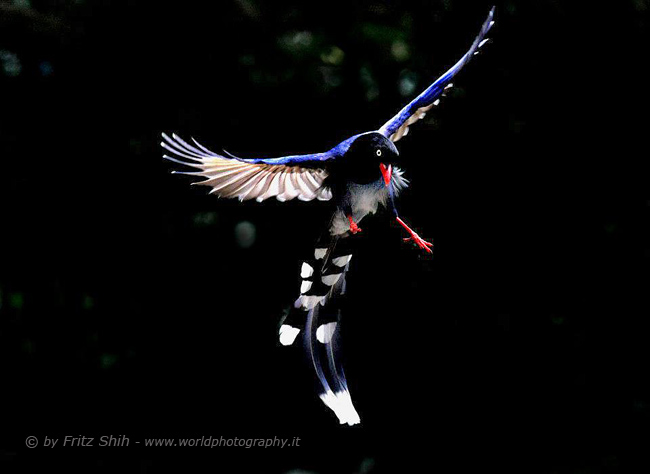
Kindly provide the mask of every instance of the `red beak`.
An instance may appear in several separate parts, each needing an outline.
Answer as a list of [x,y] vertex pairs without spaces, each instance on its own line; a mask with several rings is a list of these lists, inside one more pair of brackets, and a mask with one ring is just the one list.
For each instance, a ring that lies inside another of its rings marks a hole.
[[392,164],[387,166],[382,163],[381,162],[379,166],[385,183],[385,186],[388,187],[390,183],[392,176]]

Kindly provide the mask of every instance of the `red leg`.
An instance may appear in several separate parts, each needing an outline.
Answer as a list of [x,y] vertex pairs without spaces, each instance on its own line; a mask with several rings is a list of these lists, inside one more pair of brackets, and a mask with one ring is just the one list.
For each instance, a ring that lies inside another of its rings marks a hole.
[[362,230],[354,221],[351,215],[348,215],[348,217],[350,224],[350,231],[353,233],[351,234],[355,234],[362,231]]
[[417,244],[419,248],[423,249],[429,253],[432,253],[431,246],[432,248],[433,244],[424,240],[415,232],[403,221],[398,217],[396,218],[398,223],[404,227],[406,231],[410,234],[410,238],[405,238],[404,241],[412,241]]

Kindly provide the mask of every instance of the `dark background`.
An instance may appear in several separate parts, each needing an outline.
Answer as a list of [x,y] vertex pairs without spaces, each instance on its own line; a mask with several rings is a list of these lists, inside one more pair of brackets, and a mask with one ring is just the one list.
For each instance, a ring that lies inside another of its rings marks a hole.
[[[330,211],[325,203],[242,203],[218,199],[168,171],[174,168],[161,159],[160,131],[176,132],[251,158],[326,150],[351,134],[379,127],[466,51],[492,4],[485,2],[438,1],[282,2],[236,0],[219,2],[61,1],[0,1],[0,427],[0,457],[9,470],[64,468],[81,472],[288,472],[297,468],[314,473],[517,471],[529,473],[648,472],[650,398],[648,296],[650,194],[647,187],[649,1],[641,0],[602,2],[498,1],[493,40],[454,82],[458,87],[398,144],[411,187],[399,202],[402,215],[436,245],[432,260],[401,241],[401,232],[381,216],[365,219],[349,277],[350,300],[343,328],[347,373],[362,425],[343,427],[318,399],[300,347],[280,348],[275,340],[279,317],[298,292],[300,259],[308,255]],[[141,437],[302,437],[300,449],[197,448],[25,449],[24,436],[107,435]]]

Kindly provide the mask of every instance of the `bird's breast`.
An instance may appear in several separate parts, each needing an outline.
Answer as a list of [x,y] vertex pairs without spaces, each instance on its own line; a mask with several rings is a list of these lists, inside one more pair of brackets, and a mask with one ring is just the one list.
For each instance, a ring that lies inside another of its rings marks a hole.
[[[383,181],[380,179],[376,182],[369,184],[348,183],[346,196],[345,199],[349,205],[352,212],[352,218],[357,224],[367,215],[375,213],[380,204],[385,206],[388,198],[388,189],[384,186]],[[342,209],[338,209],[335,214],[330,232],[335,235],[344,233],[349,230],[349,220]]]
[[367,185],[359,185],[352,182],[349,188],[351,208],[353,212],[353,217],[357,222],[367,215],[372,214],[376,212],[379,204],[385,205],[388,197],[388,190],[380,179],[375,183]]

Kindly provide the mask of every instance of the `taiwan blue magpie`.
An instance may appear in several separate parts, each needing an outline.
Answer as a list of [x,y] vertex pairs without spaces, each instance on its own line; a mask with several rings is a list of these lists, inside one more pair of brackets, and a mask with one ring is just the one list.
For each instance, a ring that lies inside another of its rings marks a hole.
[[394,200],[409,184],[402,171],[393,165],[399,153],[394,144],[407,134],[411,125],[424,118],[427,112],[439,103],[440,99],[452,85],[452,80],[488,40],[486,36],[493,24],[494,10],[493,6],[470,48],[454,65],[418,96],[377,130],[354,135],[326,152],[273,158],[244,159],[225,152],[221,154],[211,151],[193,139],[191,144],[175,134],[169,136],[163,132],[161,146],[171,155],[163,155],[168,160],[195,169],[172,172],[206,178],[194,184],[211,187],[210,193],[222,197],[261,201],[271,197],[284,201],[296,198],[303,201],[334,201],[335,209],[325,233],[318,241],[313,257],[302,262],[300,295],[279,325],[279,340],[282,345],[291,345],[300,332],[304,332],[305,346],[321,387],[320,398],[336,415],[341,423],[358,424],[360,419],[351,399],[339,355],[341,303],[346,290],[345,276],[352,256],[353,235],[363,230],[358,226],[365,216],[375,213],[379,206],[387,207],[408,235],[404,240],[412,242],[428,254],[432,252],[432,243],[423,239],[399,217]]

